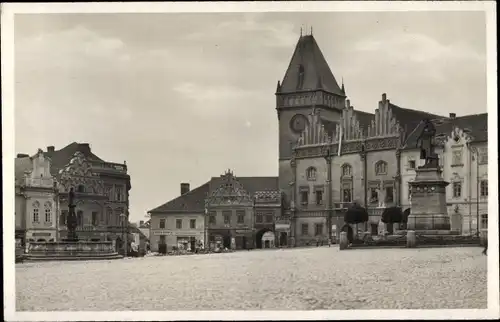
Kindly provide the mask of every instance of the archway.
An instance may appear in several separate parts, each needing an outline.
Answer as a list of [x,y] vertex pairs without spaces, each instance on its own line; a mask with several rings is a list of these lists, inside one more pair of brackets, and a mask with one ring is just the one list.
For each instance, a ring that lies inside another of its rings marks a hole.
[[266,231],[262,236],[262,243],[263,248],[274,248],[275,246],[275,236],[274,232],[270,231]]
[[259,249],[263,248],[262,239],[263,235],[267,232],[272,232],[272,230],[268,228],[264,228],[262,229],[256,233],[255,238],[255,244],[257,249]]

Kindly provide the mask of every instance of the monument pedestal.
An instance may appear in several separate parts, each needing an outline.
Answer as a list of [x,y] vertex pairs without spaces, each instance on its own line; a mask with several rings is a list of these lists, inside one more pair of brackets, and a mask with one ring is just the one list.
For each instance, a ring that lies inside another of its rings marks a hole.
[[441,174],[441,170],[435,167],[420,167],[416,169],[416,179],[411,183],[412,198],[411,213],[408,218],[407,229],[422,233],[426,231],[432,234],[442,234],[451,233],[450,217],[447,212],[446,199],[446,188],[449,183],[443,180]]

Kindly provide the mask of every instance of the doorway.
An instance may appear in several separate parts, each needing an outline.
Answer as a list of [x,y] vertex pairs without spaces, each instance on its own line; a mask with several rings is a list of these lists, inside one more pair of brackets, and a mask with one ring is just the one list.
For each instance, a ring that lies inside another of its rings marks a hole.
[[226,248],[230,249],[231,245],[231,237],[227,235],[226,235],[224,236],[223,237],[223,244],[224,248]]
[[196,246],[196,241],[195,237],[191,237],[190,240],[190,246],[191,252],[195,252]]
[[283,247],[287,246],[287,238],[288,240],[287,232],[280,232],[279,243],[280,241],[280,246]]

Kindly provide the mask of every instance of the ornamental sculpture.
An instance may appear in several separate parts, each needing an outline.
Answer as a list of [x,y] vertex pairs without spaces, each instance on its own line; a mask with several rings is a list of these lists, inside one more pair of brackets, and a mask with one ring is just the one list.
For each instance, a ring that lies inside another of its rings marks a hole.
[[77,221],[77,217],[75,211],[75,195],[73,187],[71,187],[69,192],[68,205],[69,211],[67,221],[67,226],[68,232],[67,239],[70,241],[75,241],[78,239],[76,233]]
[[435,144],[434,139],[436,134],[436,130],[432,122],[428,119],[424,119],[423,122],[424,126],[421,133],[417,139],[417,145],[420,149],[420,159],[426,160],[424,164],[421,168],[438,168],[438,156],[435,152]]

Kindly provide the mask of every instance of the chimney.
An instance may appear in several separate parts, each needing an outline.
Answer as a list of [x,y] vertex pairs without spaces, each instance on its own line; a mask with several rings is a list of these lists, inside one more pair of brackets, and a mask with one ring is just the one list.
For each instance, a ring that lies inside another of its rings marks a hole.
[[21,158],[28,157],[30,156],[28,154],[20,153],[18,155],[17,153],[17,158]]
[[449,113],[449,118],[454,119],[456,118],[456,113]]
[[53,146],[48,146],[47,149],[48,154],[49,153],[53,153],[55,151],[55,147]]
[[190,184],[188,183],[181,183],[180,186],[181,191],[181,195],[183,195],[189,192],[190,190]]
[[383,93],[382,96],[382,102],[386,102],[387,98],[387,94],[385,93]]

